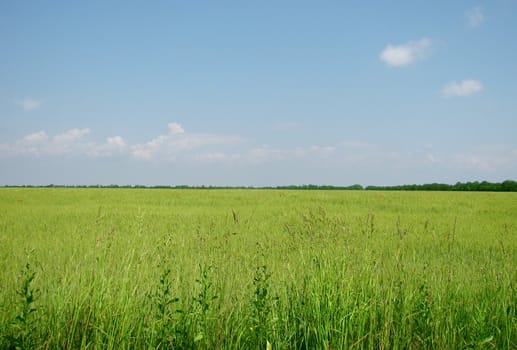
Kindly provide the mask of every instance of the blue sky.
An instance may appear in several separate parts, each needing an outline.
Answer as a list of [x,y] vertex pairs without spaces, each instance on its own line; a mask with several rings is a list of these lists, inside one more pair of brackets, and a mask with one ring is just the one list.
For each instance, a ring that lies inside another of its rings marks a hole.
[[58,1],[0,1],[0,184],[39,184],[252,185],[257,186],[293,184],[376,185],[517,179],[517,0],[470,1]]

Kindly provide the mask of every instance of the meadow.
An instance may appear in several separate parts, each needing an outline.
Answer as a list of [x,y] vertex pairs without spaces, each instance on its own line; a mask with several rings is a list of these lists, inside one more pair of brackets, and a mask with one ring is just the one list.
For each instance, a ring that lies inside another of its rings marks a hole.
[[4,188],[0,190],[0,349],[418,349],[517,349],[517,193],[335,191],[243,190]]

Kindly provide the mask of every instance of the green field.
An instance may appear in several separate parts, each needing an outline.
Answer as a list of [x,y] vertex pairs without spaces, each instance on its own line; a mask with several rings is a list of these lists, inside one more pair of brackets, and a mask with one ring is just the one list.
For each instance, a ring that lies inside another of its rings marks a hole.
[[4,188],[0,192],[0,348],[53,349],[267,349],[372,349],[509,349],[517,346],[517,193],[329,191],[128,189],[38,189]]

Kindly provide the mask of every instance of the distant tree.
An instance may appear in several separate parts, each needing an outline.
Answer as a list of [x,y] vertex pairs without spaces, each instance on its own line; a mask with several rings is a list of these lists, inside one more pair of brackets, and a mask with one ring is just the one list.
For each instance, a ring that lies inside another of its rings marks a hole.
[[517,181],[507,180],[501,184],[501,190],[504,191],[517,191]]

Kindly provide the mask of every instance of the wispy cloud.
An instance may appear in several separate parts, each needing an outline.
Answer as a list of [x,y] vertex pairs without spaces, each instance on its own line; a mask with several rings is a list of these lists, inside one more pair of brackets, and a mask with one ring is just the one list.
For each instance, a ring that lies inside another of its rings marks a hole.
[[175,122],[168,124],[169,134],[174,135],[184,134],[185,132],[185,131],[181,126],[181,125]]
[[282,161],[290,159],[317,158],[327,158],[333,154],[337,149],[333,146],[322,146],[318,145],[294,147],[295,148],[278,148],[265,145],[255,147],[239,156],[238,160],[242,163],[247,164],[256,164],[279,161]]
[[[14,142],[0,144],[0,156],[6,157],[19,156],[34,156],[38,157],[49,156],[75,156],[104,157],[125,154],[136,159],[152,161],[173,161],[178,159],[189,160],[208,158],[221,158],[222,150],[219,148],[229,147],[242,141],[240,137],[222,135],[186,132],[179,123],[168,123],[168,133],[156,137],[146,143],[128,145],[121,136],[108,136],[104,142],[95,142],[85,139],[92,131],[88,128],[73,128],[64,132],[50,137],[44,130],[32,133]],[[204,154],[213,156],[200,156]]]
[[90,133],[90,129],[88,128],[79,129],[77,128],[73,128],[61,134],[54,136],[53,140],[58,144],[63,144],[75,142],[77,140]]
[[280,147],[273,145],[256,145],[237,136],[189,132],[177,123],[170,123],[165,133],[143,143],[128,144],[122,136],[110,136],[103,141],[95,142],[90,139],[90,128],[73,128],[53,136],[42,130],[27,135],[13,142],[0,143],[0,157],[81,157],[98,158],[123,157],[156,164],[177,164],[182,166],[214,164],[239,168],[279,166],[292,167],[296,169],[318,169],[323,165],[329,169],[346,172],[350,169],[355,169],[366,174],[382,169],[396,177],[403,171],[412,171],[417,172],[423,169],[465,169],[469,171],[492,172],[501,170],[508,171],[517,167],[517,150],[515,145],[496,145],[481,147],[471,150],[439,152],[428,145],[415,152],[408,151],[361,140],[344,140],[335,144],[326,144],[301,145],[293,147]]
[[217,146],[233,145],[242,141],[240,137],[213,134],[199,133],[188,133],[177,123],[168,123],[168,133],[159,136],[143,144],[137,144],[130,147],[132,156],[139,159],[148,160],[167,160],[171,161],[184,157],[187,153],[191,155],[193,151],[208,148],[213,148]]
[[111,156],[125,152],[126,146],[124,141],[120,136],[108,137],[105,142],[97,143],[84,140],[84,137],[90,133],[90,128],[73,128],[50,138],[45,131],[39,131],[28,135],[14,142],[0,144],[0,156],[8,157],[25,156],[43,157],[48,156],[52,157],[57,156],[81,156],[100,157]]
[[115,137],[108,137],[107,140],[106,139],[108,145],[117,147],[122,148],[126,146],[125,142],[122,137],[118,136],[113,136]]
[[19,101],[16,101],[16,104],[20,107],[25,111],[27,112],[32,111],[38,109],[41,105],[41,101],[28,97],[25,98]]
[[73,156],[106,157],[118,155],[124,155],[141,161],[162,162],[207,163],[228,163],[245,165],[258,164],[295,159],[327,158],[334,153],[336,147],[315,145],[286,148],[280,148],[272,146],[255,146],[245,142],[241,137],[206,133],[194,133],[188,132],[179,124],[174,122],[168,124],[167,132],[156,137],[146,142],[128,145],[121,136],[108,137],[104,142],[93,142],[86,139],[90,132],[90,128],[74,128],[51,137],[44,131],[39,131],[28,135],[14,142],[0,144],[0,156],[6,157],[19,156],[33,156],[38,157],[51,156]]
[[352,140],[346,140],[348,141],[343,141],[338,145],[341,147],[345,149],[357,150],[361,150],[370,149],[376,146],[372,144],[364,141]]
[[105,142],[101,143],[88,143],[84,145],[84,155],[91,157],[109,157],[122,155],[127,154],[128,148],[124,140],[121,136],[114,136],[106,138]]
[[429,49],[431,45],[431,41],[425,37],[421,39],[416,41],[410,41],[406,43],[398,45],[394,45],[388,44],[380,54],[380,59],[390,66],[394,66],[398,67],[405,66],[425,58]]
[[248,148],[241,148],[240,150],[220,151],[208,151],[199,153],[194,155],[191,160],[201,163],[220,163],[247,166],[255,166],[288,161],[293,160],[299,162],[305,162],[317,159],[329,159],[334,153],[336,148],[332,146],[320,146],[316,145],[308,146],[302,146],[287,148],[282,148],[265,145]]
[[39,131],[28,135],[23,138],[24,141],[29,143],[36,142],[43,142],[47,140],[48,140],[48,138],[47,134],[43,131]]
[[481,147],[477,149],[453,154],[449,160],[449,164],[454,167],[481,171],[486,172],[492,172],[502,168],[513,167],[517,166],[517,149],[507,146],[498,146],[496,147]]
[[469,27],[473,28],[477,27],[483,23],[484,21],[484,15],[480,7],[477,7],[467,10],[466,15]]
[[469,96],[479,92],[483,90],[483,84],[478,80],[464,80],[460,82],[451,82],[447,84],[442,88],[442,92],[443,96],[448,97],[453,97],[460,96],[458,97]]

